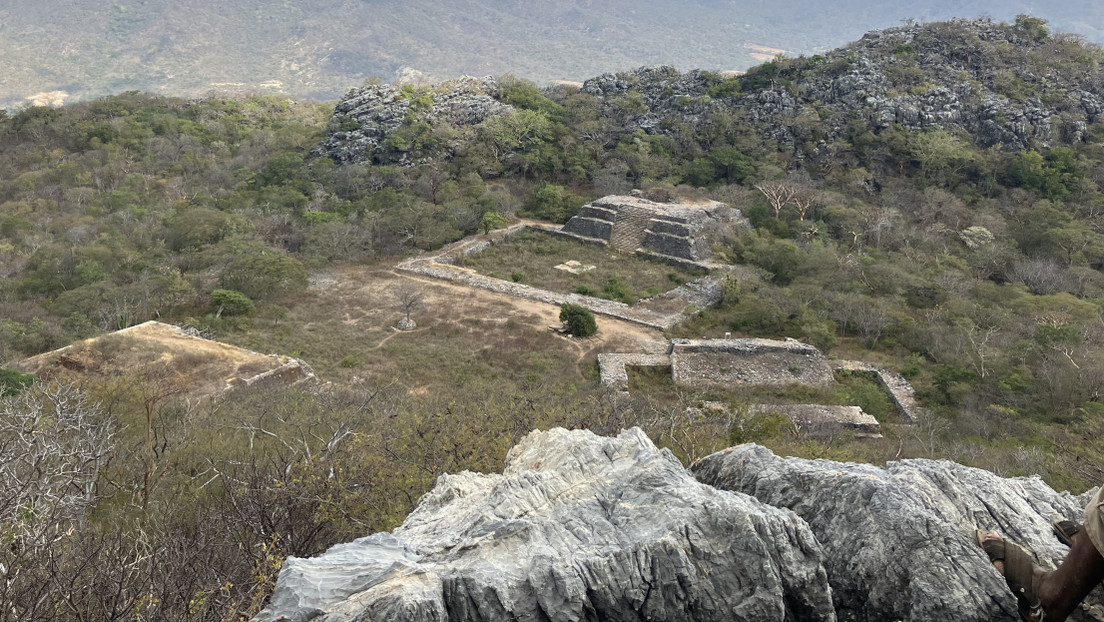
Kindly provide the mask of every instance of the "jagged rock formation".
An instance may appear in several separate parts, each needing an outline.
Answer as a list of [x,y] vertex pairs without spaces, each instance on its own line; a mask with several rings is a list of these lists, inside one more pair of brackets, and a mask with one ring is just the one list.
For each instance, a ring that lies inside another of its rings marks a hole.
[[316,559],[287,559],[270,604],[255,620],[269,622],[281,615],[292,621],[400,620],[408,622],[435,620],[627,620],[835,620],[819,547],[804,523],[790,512],[766,506],[743,494],[723,492],[697,482],[667,450],[658,450],[638,428],[614,438],[598,437],[587,431],[533,432],[510,452],[503,475],[458,474],[441,476],[436,486],[393,534],[380,534],[335,547]]
[[[315,559],[287,559],[270,604],[254,621],[269,622],[280,616],[293,622],[475,620],[665,620],[1018,621],[1013,595],[972,538],[975,528],[993,528],[1034,551],[1045,562],[1057,561],[1066,551],[1051,533],[1049,517],[1056,513],[1077,518],[1087,498],[1054,492],[1037,477],[1008,479],[946,461],[909,460],[876,466],[778,457],[759,445],[742,445],[707,457],[685,470],[669,452],[657,449],[638,428],[614,438],[560,429],[532,433],[509,453],[503,475],[445,474],[399,529],[335,547]],[[1099,589],[1088,602],[1100,604]],[[1070,619],[1089,620],[1081,611]]]
[[969,133],[978,144],[1017,150],[1036,144],[1045,146],[1082,140],[1089,125],[1104,112],[1104,99],[1100,94],[1104,79],[1095,50],[1066,35],[1046,37],[1016,25],[980,20],[957,19],[946,22],[916,24],[869,32],[860,41],[818,56],[765,64],[739,80],[739,89],[723,89],[718,75],[696,70],[683,74],[670,67],[646,67],[630,72],[607,74],[587,81],[581,89],[613,107],[626,92],[640,93],[643,110],[624,119],[625,129],[664,132],[664,120],[673,118],[696,127],[708,121],[713,114],[729,112],[746,116],[767,136],[811,155],[854,129],[848,125],[858,119],[875,131],[897,124],[908,130],[936,127]]
[[[607,125],[619,133],[641,130],[653,134],[679,132],[685,126],[696,128],[730,125],[735,118],[747,120],[768,138],[793,147],[798,158],[828,156],[834,140],[897,126],[910,130],[941,128],[970,135],[981,147],[997,146],[1010,150],[1077,142],[1087,138],[1088,127],[1104,113],[1104,74],[1100,50],[1070,35],[1049,35],[1034,24],[957,19],[950,21],[908,25],[867,33],[861,40],[824,54],[764,63],[738,79],[699,69],[683,73],[670,66],[644,67],[632,71],[606,74],[585,81],[580,92],[595,98]],[[327,139],[314,153],[342,162],[370,159],[378,162],[415,164],[436,153],[451,154],[463,143],[463,137],[447,136],[443,149],[422,150],[404,140],[384,144],[402,130],[424,123],[430,128],[463,128],[513,108],[494,99],[498,91],[493,79],[463,78],[434,88],[431,105],[414,103],[409,94],[389,85],[367,86],[349,93],[336,109]],[[600,224],[590,223],[597,228],[582,235],[609,238]]]
[[329,157],[340,163],[366,160],[383,163],[413,164],[433,150],[447,152],[458,144],[454,136],[451,143],[437,146],[435,138],[429,141],[434,144],[432,149],[423,149],[398,133],[404,128],[413,128],[417,124],[426,124],[419,130],[409,132],[415,136],[438,129],[453,130],[473,126],[492,116],[511,111],[513,107],[495,100],[493,95],[498,89],[496,81],[492,77],[479,78],[465,77],[442,83],[424,91],[403,90],[391,84],[369,85],[350,91],[336,107],[327,137],[310,155],[317,157]]
[[886,467],[777,457],[761,446],[743,445],[707,457],[690,467],[700,481],[725,489],[745,492],[768,504],[793,510],[809,523],[826,553],[825,566],[831,582],[839,620],[952,620],[965,621],[1018,620],[1014,599],[972,538],[975,528],[992,529],[1034,551],[1041,559],[1052,563],[1065,555],[1065,548],[1052,535],[1049,517],[1056,513],[1079,519],[1087,499],[1054,492],[1037,477],[1004,479],[993,474],[946,461],[910,460],[889,463]]
[[607,196],[585,205],[563,226],[563,232],[581,238],[602,242],[616,249],[629,252],[639,251],[698,262],[709,257],[709,249],[704,233],[722,224],[739,218],[739,212],[722,203],[712,201],[697,203],[659,203],[642,198],[627,196]]

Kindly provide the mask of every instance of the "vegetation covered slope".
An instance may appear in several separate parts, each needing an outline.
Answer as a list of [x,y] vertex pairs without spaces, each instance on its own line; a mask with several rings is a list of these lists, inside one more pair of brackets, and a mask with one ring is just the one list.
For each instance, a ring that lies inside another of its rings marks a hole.
[[[103,404],[92,410],[42,384],[3,406],[11,421],[61,402],[96,424],[72,436],[85,460],[60,493],[1,507],[4,564],[21,573],[3,586],[1,619],[117,618],[224,619],[255,613],[283,556],[312,554],[334,542],[396,524],[441,471],[496,469],[512,442],[535,426],[564,425],[606,431],[637,423],[685,459],[728,443],[756,439],[786,453],[879,461],[905,456],[942,456],[1009,474],[1041,473],[1055,486],[1082,489],[1104,476],[1102,389],[1104,276],[1104,126],[1078,93],[1099,84],[1102,51],[1030,19],[1011,24],[953,22],[908,26],[819,57],[781,59],[739,78],[658,68],[603,76],[580,88],[545,89],[504,75],[490,92],[513,109],[466,126],[433,109],[440,95],[433,87],[395,89],[408,110],[372,157],[342,164],[308,154],[327,135],[358,132],[365,120],[319,106],[273,98],[184,100],[129,93],[56,109],[24,109],[0,122],[0,360],[8,361],[150,317],[193,322],[236,344],[302,356],[336,386],[324,391],[261,391],[199,405],[174,400],[172,383],[124,377],[83,388]],[[884,442],[812,438],[773,419],[746,415],[689,419],[685,405],[719,397],[634,378],[635,402],[613,402],[595,388],[593,353],[519,317],[465,317],[462,305],[428,309],[416,332],[386,340],[385,316],[351,308],[379,326],[367,327],[320,305],[336,298],[333,276],[347,261],[380,264],[370,278],[386,281],[389,258],[473,234],[496,215],[564,221],[587,199],[637,188],[658,200],[685,193],[708,195],[744,210],[754,228],[715,232],[714,250],[736,270],[722,305],[671,331],[673,336],[742,335],[802,338],[841,358],[872,360],[909,376],[934,415],[909,428],[888,427]],[[975,99],[997,103],[991,126],[1019,140],[989,140],[968,111]],[[960,115],[927,117],[924,98],[940,88],[958,98]],[[856,66],[885,91],[847,107]],[[880,115],[879,98],[895,107],[892,120]],[[1015,116],[1031,105],[1030,128]],[[358,344],[371,329],[377,344]],[[920,105],[917,117],[895,115]]]
[[[683,2],[624,0],[599,3],[568,1],[534,3],[473,0],[460,2],[325,0],[276,3],[260,0],[234,2],[138,0],[106,4],[89,0],[48,0],[6,4],[0,29],[0,107],[16,107],[33,95],[58,91],[73,98],[87,99],[133,89],[166,95],[189,96],[217,93],[282,93],[302,98],[332,99],[372,75],[389,80],[421,71],[435,79],[509,72],[539,81],[578,80],[615,68],[659,63],[721,70],[744,69],[782,49],[809,53],[837,46],[867,30],[908,19],[931,20],[962,16],[989,15],[1004,19],[1039,8],[1026,0],[953,2],[941,0],[905,6],[861,0],[827,3],[805,0],[777,3],[738,1]],[[1102,9],[1091,1],[1052,3],[1042,15],[1062,28],[1101,40]]]

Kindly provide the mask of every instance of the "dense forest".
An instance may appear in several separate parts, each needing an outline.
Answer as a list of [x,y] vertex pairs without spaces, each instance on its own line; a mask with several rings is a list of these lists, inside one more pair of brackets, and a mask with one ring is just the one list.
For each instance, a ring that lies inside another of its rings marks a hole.
[[[702,423],[685,418],[685,404],[646,395],[619,402],[597,389],[591,361],[556,354],[555,338],[483,326],[489,336],[533,357],[474,373],[459,357],[424,354],[449,390],[423,396],[390,378],[351,379],[358,362],[330,343],[310,363],[338,382],[313,390],[236,391],[227,399],[196,403],[173,399],[182,390],[156,379],[119,377],[72,388],[2,372],[0,452],[21,455],[0,487],[0,620],[245,619],[260,609],[284,557],[311,555],[336,542],[396,526],[441,471],[497,470],[507,449],[531,428],[561,425],[610,432],[636,424],[687,461],[734,442],[758,441],[786,453],[874,461],[916,456],[946,457],[1011,475],[1040,473],[1054,486],[1082,491],[1104,475],[1104,315],[1104,122],[1068,103],[1071,95],[1101,84],[1104,51],[1028,17],[1013,24],[986,24],[1006,40],[983,40],[961,23],[909,26],[910,40],[885,39],[874,52],[848,48],[824,56],[775,59],[740,77],[666,71],[658,91],[643,72],[621,74],[619,92],[564,86],[544,88],[504,75],[490,95],[513,109],[464,128],[426,117],[438,93],[432,85],[400,88],[410,112],[372,157],[346,163],[309,155],[326,136],[359,128],[358,119],[333,114],[333,106],[272,97],[184,100],[131,92],[59,108],[29,107],[0,116],[0,363],[16,360],[149,319],[192,324],[233,343],[272,345],[309,312],[311,275],[340,264],[390,265],[396,257],[431,249],[519,217],[562,223],[591,198],[638,189],[655,199],[708,196],[742,210],[750,225],[714,232],[713,251],[735,270],[722,303],[669,332],[669,336],[738,335],[799,338],[832,355],[879,362],[910,378],[931,416],[874,444],[846,438],[815,439],[754,416]],[[992,141],[961,118],[947,117],[914,129],[901,122],[879,122],[808,94],[876,58],[886,93],[921,99],[944,88],[946,62],[959,62],[964,106],[990,92],[1001,102],[991,119],[1025,144]],[[1008,117],[1016,105],[1053,112],[1048,129]],[[804,103],[771,116],[756,106],[785,96]],[[48,481],[18,479],[44,469],[57,475]]]

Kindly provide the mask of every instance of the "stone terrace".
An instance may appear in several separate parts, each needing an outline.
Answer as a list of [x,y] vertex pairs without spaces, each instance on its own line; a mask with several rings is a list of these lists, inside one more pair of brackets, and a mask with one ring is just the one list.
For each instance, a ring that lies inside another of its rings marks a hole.
[[572,293],[560,293],[481,275],[474,270],[454,265],[457,257],[482,251],[495,239],[499,239],[527,228],[543,231],[555,235],[560,229],[532,223],[524,223],[484,236],[464,239],[445,247],[438,253],[406,259],[397,265],[398,270],[444,280],[463,283],[469,286],[522,298],[559,305],[570,303],[582,306],[595,313],[662,330],[666,330],[687,319],[685,308],[704,309],[718,303],[723,295],[721,282],[723,275],[711,274],[631,306],[624,303]]
[[661,257],[694,262],[705,261],[710,253],[703,233],[718,225],[741,218],[739,212],[723,203],[711,201],[692,203],[659,203],[635,196],[607,196],[583,206],[578,213],[563,226],[562,233],[586,240],[599,242],[621,251],[657,255]]

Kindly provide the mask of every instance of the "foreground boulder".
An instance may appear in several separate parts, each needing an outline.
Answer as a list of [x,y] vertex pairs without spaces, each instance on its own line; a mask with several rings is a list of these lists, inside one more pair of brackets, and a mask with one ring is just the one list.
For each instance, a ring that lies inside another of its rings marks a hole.
[[746,495],[721,491],[697,482],[670,452],[657,449],[638,428],[614,438],[601,438],[589,432],[558,430],[532,433],[510,452],[503,475],[444,474],[394,534],[378,534],[333,548],[315,559],[287,559],[268,608],[255,619],[268,622],[281,616],[296,621],[552,620],[717,620],[835,620],[822,552],[807,525],[790,511],[767,506]]
[[[995,529],[1005,537],[1032,550],[1046,563],[1058,563],[1067,550],[1053,537],[1049,518],[1056,514],[1080,520],[1087,499],[1053,491],[1037,477],[1004,479],[988,472],[945,461],[911,460],[888,463],[886,467],[778,457],[762,446],[742,445],[708,456],[690,467],[700,481],[723,489],[748,493],[764,503],[792,510],[808,523],[826,552],[826,565],[839,620],[957,620],[962,621],[1019,620],[1011,593],[972,537],[976,528]],[[1079,611],[1070,619],[1088,619]],[[1099,589],[1088,601],[1099,602]]]

